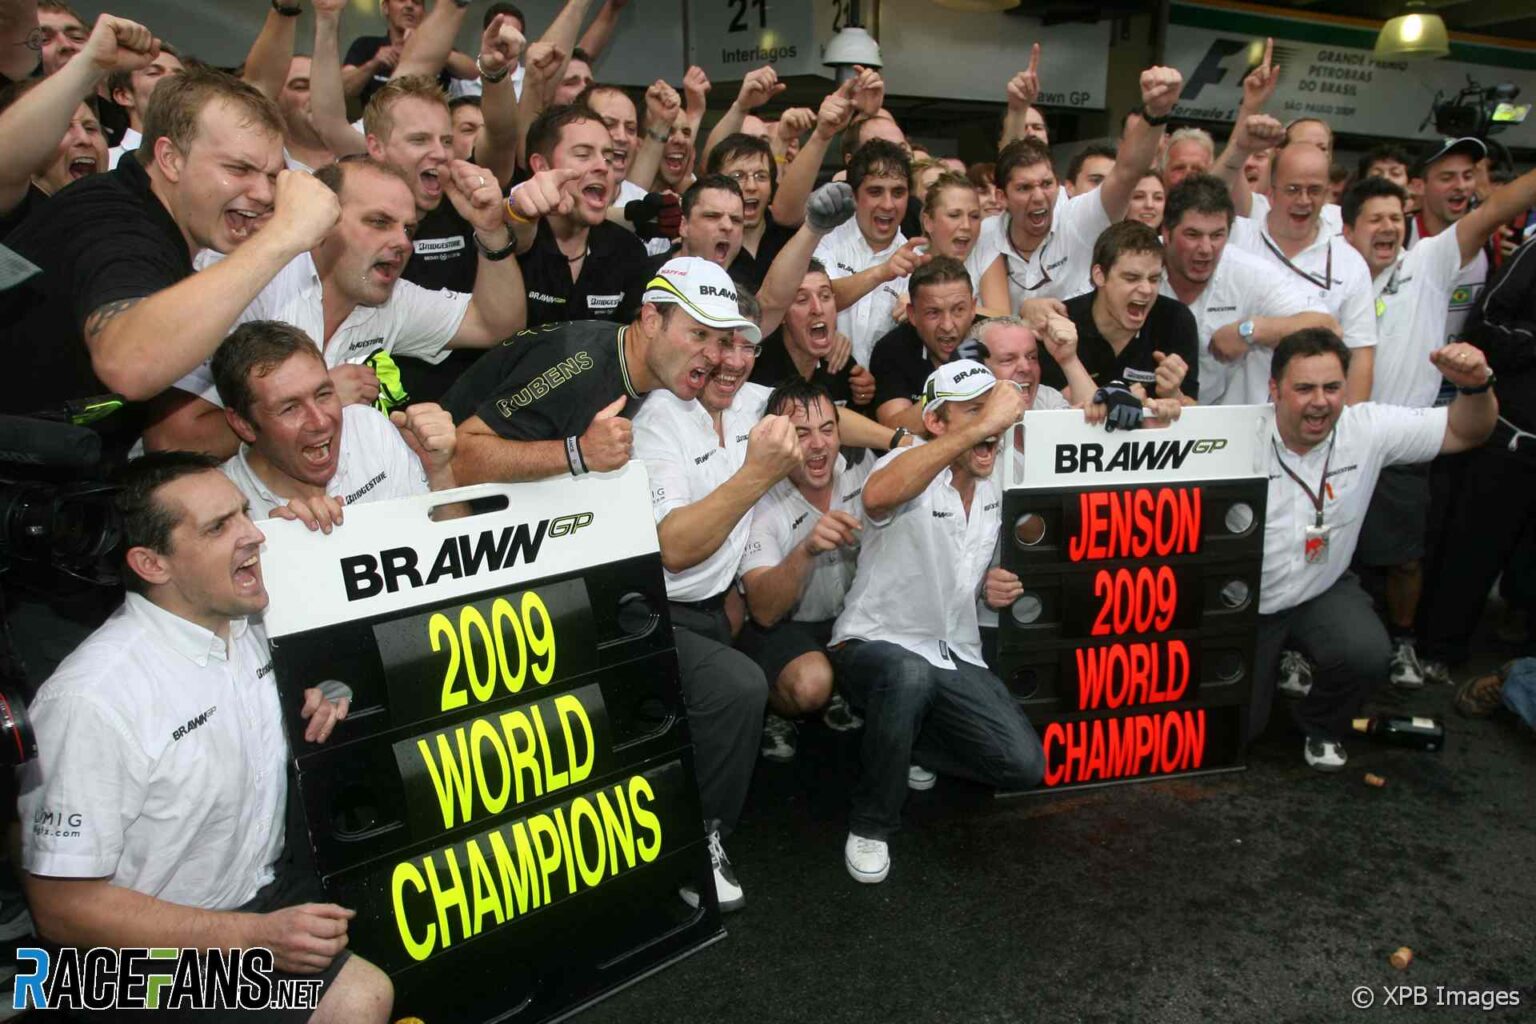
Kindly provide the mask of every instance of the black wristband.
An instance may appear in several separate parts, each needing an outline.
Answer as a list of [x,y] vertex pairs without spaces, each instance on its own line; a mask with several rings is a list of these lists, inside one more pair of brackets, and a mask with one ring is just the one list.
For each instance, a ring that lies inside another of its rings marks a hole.
[[1492,372],[1482,385],[1474,387],[1458,387],[1458,393],[1465,395],[1476,395],[1486,393],[1492,388],[1496,381],[1496,377]]
[[271,4],[273,9],[280,15],[284,17],[298,17],[302,12],[302,8],[296,4],[292,6],[285,6],[278,0],[272,0]]
[[508,244],[501,249],[493,250],[486,246],[479,236],[477,232],[472,232],[475,243],[480,252],[488,261],[497,262],[504,260],[515,253],[516,239],[509,231]]
[[909,432],[905,427],[898,427],[894,432],[891,438],[888,446],[888,450],[894,450],[899,447],[901,442]]
[[1131,111],[1136,114],[1150,126],[1155,127],[1165,126],[1172,118],[1172,113],[1166,114],[1160,117],[1154,116],[1148,113],[1143,105],[1138,105]]

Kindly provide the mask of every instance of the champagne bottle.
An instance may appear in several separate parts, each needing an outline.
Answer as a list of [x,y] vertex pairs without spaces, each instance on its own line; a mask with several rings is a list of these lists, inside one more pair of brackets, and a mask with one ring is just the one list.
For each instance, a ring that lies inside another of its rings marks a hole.
[[1393,745],[1431,752],[1437,752],[1443,748],[1445,740],[1444,727],[1438,718],[1430,716],[1377,715],[1353,719],[1353,729],[1357,732]]

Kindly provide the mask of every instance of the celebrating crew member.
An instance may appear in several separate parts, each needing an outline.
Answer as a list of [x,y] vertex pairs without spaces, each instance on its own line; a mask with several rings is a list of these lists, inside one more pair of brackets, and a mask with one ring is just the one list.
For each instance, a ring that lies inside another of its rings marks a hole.
[[791,304],[785,312],[780,329],[764,339],[761,353],[754,363],[751,381],[773,388],[793,375],[827,388],[836,406],[867,406],[874,396],[875,382],[871,372],[844,356],[840,369],[831,368],[837,357],[835,350],[841,347],[851,349],[851,345],[836,329],[837,310],[836,302],[826,268],[814,257],[809,263]]
[[820,383],[794,375],[780,383],[767,398],[765,413],[786,418],[795,432],[803,460],[763,495],[753,508],[740,574],[750,619],[742,628],[738,646],[758,663],[768,681],[770,714],[765,718],[762,756],[779,762],[793,758],[796,748],[795,719],[826,706],[833,691],[833,669],[825,649],[854,573],[863,512],[860,499],[863,483],[874,463],[867,458],[850,467],[841,453],[837,408],[830,393]]
[[[275,978],[319,977],[324,993],[313,1015],[290,1010],[247,1013],[253,1021],[388,1022],[393,989],[385,973],[346,950],[350,908],[307,900],[320,894],[315,879],[284,854],[289,749],[268,645],[259,617],[268,602],[259,564],[263,535],[250,520],[242,496],[210,456],[167,451],[130,463],[119,492],[130,589],[122,606],[44,683],[30,709],[40,756],[20,771],[22,820],[41,822],[67,808],[73,828],[28,828],[22,838],[25,892],[40,934],[51,942],[73,947],[236,949],[265,947],[275,954]],[[346,699],[333,703],[318,689],[305,690],[303,744],[324,743],[347,710]]]
[[[999,154],[995,175],[1008,207],[1006,214],[984,221],[981,245],[990,257],[980,288],[985,308],[1017,312],[1036,322],[1047,307],[1061,313],[1060,302],[1089,290],[1092,246],[1105,228],[1124,217],[1133,188],[1153,164],[1166,121],[1182,88],[1182,77],[1176,69],[1153,67],[1141,72],[1142,105],[1129,120],[1113,167],[1100,187],[1073,197],[1057,209],[1058,185],[1046,145],[1032,138],[1013,142]],[[1026,313],[1025,300],[1036,300]]]
[[1368,402],[1345,407],[1347,365],[1352,353],[1331,330],[1308,329],[1287,336],[1274,350],[1271,390],[1276,415],[1263,453],[1269,478],[1253,696],[1249,725],[1250,739],[1263,731],[1270,711],[1282,647],[1299,651],[1314,666],[1311,690],[1294,705],[1295,718],[1305,733],[1304,758],[1309,766],[1326,772],[1341,769],[1348,759],[1342,742],[1351,718],[1386,673],[1391,653],[1385,629],[1350,566],[1365,513],[1383,466],[1427,461],[1438,454],[1469,450],[1486,440],[1497,418],[1497,404],[1491,390],[1491,373],[1481,351],[1459,342],[1435,349],[1427,358],[1462,391],[1449,408],[1408,409]]
[[[1499,227],[1536,202],[1536,173],[1529,173],[1491,194],[1488,200],[1440,233],[1422,238],[1411,250],[1401,248],[1406,235],[1406,192],[1384,176],[1365,178],[1347,193],[1343,205],[1346,238],[1368,264],[1375,279],[1378,345],[1374,401],[1417,408],[1436,405],[1442,379],[1427,355],[1446,338],[1451,296],[1466,267],[1483,258],[1484,247]],[[1402,465],[1384,469],[1362,529],[1359,557],[1362,565],[1387,568],[1386,604],[1393,645],[1390,680],[1399,687],[1416,688],[1426,679],[1414,641],[1414,629],[1423,587],[1422,568],[1431,497],[1428,466]]]
[[212,361],[212,375],[230,427],[242,442],[239,451],[221,468],[246,497],[253,518],[264,519],[274,514],[296,517],[328,531],[342,506],[450,489],[456,486],[452,468],[455,435],[452,420],[439,406],[421,402],[386,416],[367,405],[343,404],[318,347],[301,329],[273,321],[254,321],[241,325],[221,344]]
[[[109,457],[125,452],[148,423],[147,443],[154,447],[153,425],[186,399],[161,394],[212,354],[239,315],[291,260],[315,246],[337,221],[336,194],[307,175],[283,171],[280,116],[271,101],[251,87],[218,71],[195,69],[163,81],[153,92],[138,158],[65,190],[8,237],[5,244],[43,271],[0,296],[0,347],[16,371],[6,375],[0,405],[6,412],[30,412],[114,392],[134,405],[97,423],[107,438]],[[192,257],[201,248],[231,255],[206,271],[193,274]]]
[[[961,775],[994,786],[1022,789],[1039,783],[1044,761],[1038,737],[1001,681],[984,667],[975,607],[1000,532],[1002,495],[991,479],[1000,437],[1023,414],[1025,399],[1019,388],[998,383],[987,367],[963,358],[934,370],[925,388],[924,417],[932,441],[882,458],[866,480],[863,497],[865,514],[857,573],[832,635],[834,665],[851,704],[862,709],[861,775],[855,787],[844,861],[853,879],[867,883],[883,882],[890,868],[889,839],[898,827],[907,787],[930,788],[936,773]],[[988,586],[988,603],[1001,608],[1007,600]]]
[[1194,314],[1200,346],[1198,373],[1200,404],[1264,404],[1271,351],[1283,336],[1309,326],[1337,331],[1338,323],[1321,308],[1321,304],[1284,280],[1277,280],[1271,269],[1255,257],[1226,243],[1235,214],[1227,186],[1211,175],[1194,175],[1169,192],[1164,223],[1166,273],[1159,292],[1183,303]]
[[[1096,387],[1116,380],[1143,386],[1151,397],[1180,399],[1192,404],[1198,396],[1199,347],[1195,318],[1180,301],[1157,293],[1164,274],[1164,247],[1156,232],[1140,221],[1126,220],[1107,228],[1095,243],[1092,272],[1093,290],[1066,302],[1066,315],[1077,328],[1076,354]],[[1067,389],[1070,382],[1048,350],[1040,358],[1040,381],[1055,388]],[[1078,405],[1090,400],[1093,393],[1079,394],[1072,388],[1072,400]]]
[[[523,327],[524,307],[521,278],[503,221],[501,193],[486,170],[464,162],[452,165],[445,192],[474,222],[483,265],[472,294],[427,290],[400,278],[411,257],[410,231],[417,215],[409,186],[395,168],[363,156],[323,167],[314,178],[336,192],[341,204],[341,219],[322,242],[279,274],[238,320],[277,320],[298,326],[320,345],[343,404],[376,404],[388,411],[405,404],[397,381],[389,380],[389,356],[397,352],[435,359],[448,349],[489,347]],[[178,415],[182,445],[227,455],[234,452],[233,436],[219,409],[217,390],[206,364],[176,385],[189,394]]]
[[514,234],[528,297],[529,326],[573,320],[605,319],[624,324],[634,317],[646,284],[644,247],[632,233],[606,219],[613,193],[610,165],[614,145],[598,114],[585,107],[576,105],[548,107],[531,125],[526,141],[533,177],[515,188],[506,205],[506,219]]
[[1273,201],[1264,219],[1239,218],[1232,223],[1230,243],[1265,262],[1273,273],[1306,293],[1340,324],[1345,344],[1355,351],[1351,359],[1348,401],[1357,402],[1371,398],[1377,331],[1370,272],[1364,260],[1342,236],[1322,223],[1321,214],[1329,190],[1330,157],[1316,146],[1303,142],[1283,144],[1276,150],[1271,167]]

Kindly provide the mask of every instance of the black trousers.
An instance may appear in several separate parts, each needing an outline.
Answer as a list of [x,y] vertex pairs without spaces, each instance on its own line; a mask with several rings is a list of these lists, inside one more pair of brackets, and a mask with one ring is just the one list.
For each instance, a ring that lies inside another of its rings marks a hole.
[[1263,732],[1272,707],[1281,649],[1299,650],[1314,665],[1312,690],[1294,706],[1294,718],[1309,738],[1340,740],[1348,735],[1351,719],[1375,687],[1386,679],[1391,657],[1389,638],[1357,576],[1347,571],[1327,591],[1286,611],[1259,617],[1256,633],[1255,676],[1248,731],[1250,741]]
[[1487,444],[1467,454],[1460,476],[1446,496],[1446,517],[1427,569],[1421,612],[1422,656],[1455,665],[1463,664],[1469,656],[1471,639],[1485,609],[1490,590],[1501,572],[1507,571],[1522,536],[1536,510],[1536,444],[1528,440],[1511,450],[1512,431],[1500,422]]

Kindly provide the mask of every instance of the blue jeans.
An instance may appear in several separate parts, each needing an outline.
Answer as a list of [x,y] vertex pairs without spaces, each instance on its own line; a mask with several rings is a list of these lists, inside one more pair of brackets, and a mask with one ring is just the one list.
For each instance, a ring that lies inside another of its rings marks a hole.
[[906,794],[908,766],[915,762],[941,774],[957,776],[1012,790],[1037,786],[1043,775],[1043,752],[1037,735],[1004,684],[986,669],[957,660],[955,670],[939,669],[898,645],[881,641],[849,641],[832,653],[838,681],[850,703],[861,709],[865,722],[861,750],[862,772],[852,794],[851,832],[865,837],[884,839],[897,831]]
[[1536,658],[1525,657],[1514,661],[1501,689],[1501,698],[1504,706],[1518,717],[1530,728],[1536,729]]

